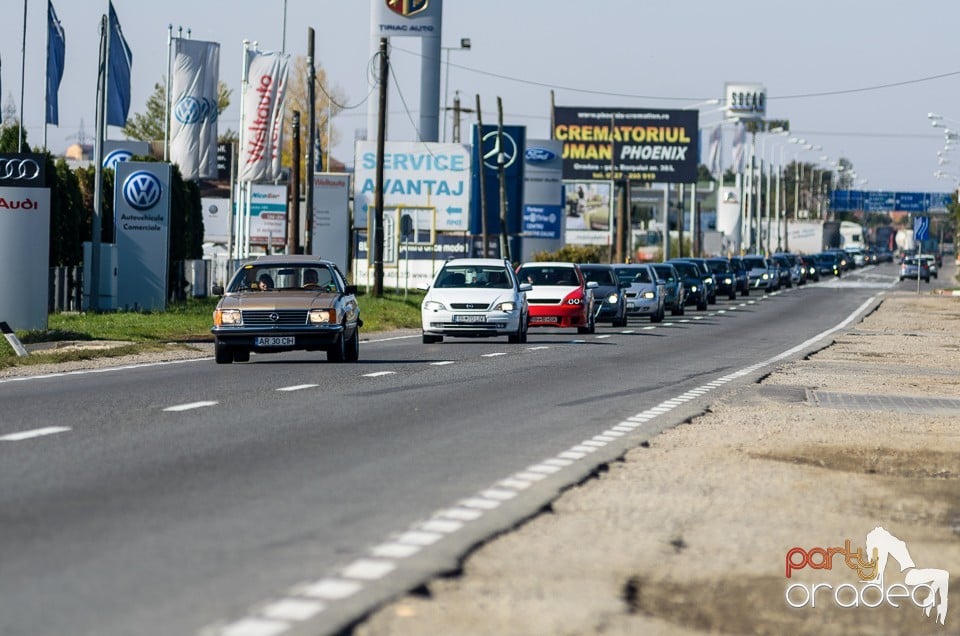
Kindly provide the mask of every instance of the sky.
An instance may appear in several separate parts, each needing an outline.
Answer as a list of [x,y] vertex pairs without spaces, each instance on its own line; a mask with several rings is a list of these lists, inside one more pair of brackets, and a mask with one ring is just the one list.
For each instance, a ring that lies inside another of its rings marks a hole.
[[[446,0],[442,14],[443,78],[451,98],[460,90],[464,106],[472,108],[479,94],[485,123],[495,122],[496,98],[502,98],[505,124],[526,125],[529,138],[549,138],[551,90],[557,105],[672,109],[700,108],[700,126],[708,131],[724,118],[712,101],[723,97],[725,82],[763,83],[768,96],[767,118],[790,120],[791,136],[823,149],[802,151],[786,137],[760,138],[757,146],[773,161],[798,159],[828,167],[842,157],[852,162],[858,189],[927,192],[951,191],[960,179],[960,150],[944,153],[944,129],[932,127],[927,113],[939,113],[945,124],[960,131],[960,40],[953,33],[960,22],[960,1],[814,0],[787,3],[755,0],[691,1],[597,0],[588,3],[565,0]],[[305,55],[308,26],[315,29],[316,62],[350,107],[334,118],[334,157],[352,166],[354,138],[366,128],[368,100],[377,100],[371,78],[370,0],[114,0],[114,6],[133,54],[132,113],[144,111],[146,100],[166,72],[168,24],[190,30],[193,38],[221,43],[220,79],[234,90],[232,106],[220,117],[221,126],[238,129],[242,40],[257,41],[261,49]],[[65,71],[59,93],[61,126],[48,126],[48,148],[57,155],[81,136],[93,143],[99,17],[107,11],[107,0],[53,0],[67,37]],[[30,145],[42,144],[45,70],[46,1],[3,0],[4,18],[0,25],[0,101],[19,106],[23,76],[25,124]],[[420,44],[414,38],[393,38],[387,139],[414,140],[419,119]],[[732,130],[725,128],[723,162],[730,165]],[[26,47],[22,48],[24,5],[27,10]],[[471,38],[470,50],[459,50],[460,38]],[[120,129],[110,128],[109,138],[123,139]],[[464,132],[474,120],[470,114],[463,119]],[[22,49],[26,73],[21,74]]]

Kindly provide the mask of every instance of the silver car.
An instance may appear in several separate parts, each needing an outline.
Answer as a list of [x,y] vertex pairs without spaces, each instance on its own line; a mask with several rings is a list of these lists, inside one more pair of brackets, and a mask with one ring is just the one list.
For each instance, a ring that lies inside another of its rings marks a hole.
[[622,264],[613,266],[619,281],[631,285],[625,289],[628,316],[649,316],[651,322],[657,323],[663,321],[665,314],[665,285],[659,278],[653,266],[649,264]]

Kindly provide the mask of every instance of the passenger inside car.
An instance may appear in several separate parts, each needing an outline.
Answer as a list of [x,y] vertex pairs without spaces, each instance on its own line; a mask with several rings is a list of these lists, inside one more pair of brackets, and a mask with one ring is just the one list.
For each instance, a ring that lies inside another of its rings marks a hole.
[[262,273],[258,278],[257,284],[257,288],[261,290],[269,290],[274,288],[275,286],[274,282],[271,276],[266,273]]

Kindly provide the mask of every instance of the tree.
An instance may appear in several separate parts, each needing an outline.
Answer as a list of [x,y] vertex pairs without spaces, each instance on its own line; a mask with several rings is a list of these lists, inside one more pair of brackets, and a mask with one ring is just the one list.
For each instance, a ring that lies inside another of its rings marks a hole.
[[[147,99],[145,112],[132,114],[123,129],[124,133],[128,138],[150,142],[154,141],[159,142],[164,140],[164,117],[166,106],[166,83],[164,79],[155,84],[154,91]],[[222,80],[218,85],[218,114],[223,112],[229,105],[232,92]],[[219,134],[220,140],[236,138],[236,132],[228,130]]]
[[[281,157],[281,166],[292,166],[292,120],[294,111],[299,111],[301,115],[301,175],[310,174],[306,169],[307,144],[309,143],[309,113],[307,99],[307,61],[305,56],[297,56],[288,77],[283,130],[284,138]],[[335,130],[330,130],[330,138],[328,138],[328,115],[335,115],[342,111],[341,105],[346,99],[341,89],[329,86],[326,71],[317,65],[316,70],[315,111],[320,150],[325,154],[317,158],[318,162],[323,161],[323,170],[330,170],[326,163],[326,152],[331,146],[331,137],[334,144],[339,140]]]

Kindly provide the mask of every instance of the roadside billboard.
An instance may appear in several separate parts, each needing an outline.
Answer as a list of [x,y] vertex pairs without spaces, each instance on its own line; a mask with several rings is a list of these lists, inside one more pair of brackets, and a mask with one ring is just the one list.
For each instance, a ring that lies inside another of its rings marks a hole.
[[313,215],[312,254],[336,263],[343,271],[347,271],[347,266],[349,239],[349,198],[350,178],[349,174],[314,173]]
[[[471,160],[469,147],[458,144],[385,141],[383,172],[384,208],[411,207],[436,207],[436,230],[441,231],[464,231],[468,228],[467,215],[470,204],[470,180]],[[366,228],[375,206],[376,175],[377,159],[375,141],[358,141],[356,146],[354,190],[354,228]]]
[[588,107],[554,107],[554,138],[563,142],[563,179],[568,180],[623,180],[664,183],[696,183],[699,152],[698,110],[615,109]]
[[170,217],[170,202],[169,187],[171,176],[171,165],[167,163],[123,161],[117,164],[114,197],[114,221],[117,256],[117,307],[128,309],[165,310],[167,297]]
[[524,237],[539,239],[562,239],[563,201],[562,164],[562,143],[555,140],[528,139],[524,153],[523,223],[522,230]]
[[564,183],[565,216],[564,214],[565,243],[569,245],[611,245],[613,210],[611,181],[571,181]]
[[251,196],[249,208],[249,244],[254,245],[268,245],[272,248],[280,248],[286,245],[287,215],[287,186],[282,186],[259,184],[252,184],[251,189]]

